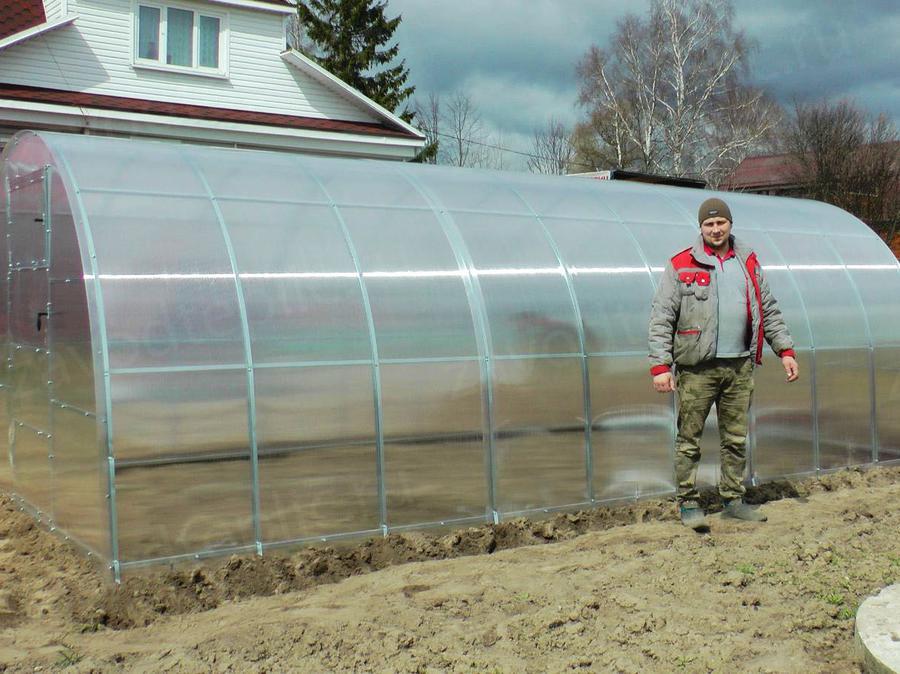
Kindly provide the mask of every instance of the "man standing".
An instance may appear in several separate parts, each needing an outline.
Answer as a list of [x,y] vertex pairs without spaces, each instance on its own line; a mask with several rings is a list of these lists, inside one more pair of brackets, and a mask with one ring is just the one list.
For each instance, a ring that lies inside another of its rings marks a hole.
[[[762,522],[766,517],[743,502],[749,408],[753,389],[753,369],[761,360],[764,338],[780,357],[789,383],[799,378],[792,340],[754,252],[732,236],[732,216],[724,200],[713,198],[705,200],[699,210],[700,235],[692,247],[675,254],[666,267],[652,304],[649,326],[649,353],[654,389],[662,394],[677,390],[679,403],[675,455],[675,469],[682,523],[696,530],[708,529],[695,484],[700,458],[699,440],[711,407],[716,403],[721,444],[719,492],[725,503],[723,515],[744,520]],[[678,367],[673,380],[672,366]]]

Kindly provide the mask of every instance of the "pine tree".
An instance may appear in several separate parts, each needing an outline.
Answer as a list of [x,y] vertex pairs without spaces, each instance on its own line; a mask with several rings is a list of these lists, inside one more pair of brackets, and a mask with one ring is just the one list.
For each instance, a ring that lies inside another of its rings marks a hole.
[[[404,60],[393,66],[388,65],[398,56],[399,44],[387,46],[401,21],[401,15],[391,19],[385,17],[386,0],[301,0],[297,7],[300,26],[308,45],[307,54],[335,75],[387,109],[394,112],[413,94],[414,86],[406,86],[409,73]],[[405,106],[400,115],[406,122],[412,118],[412,114]]]

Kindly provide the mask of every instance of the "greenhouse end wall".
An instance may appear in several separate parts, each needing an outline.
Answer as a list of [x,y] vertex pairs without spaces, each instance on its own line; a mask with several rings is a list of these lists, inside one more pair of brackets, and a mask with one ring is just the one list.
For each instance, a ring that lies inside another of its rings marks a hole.
[[[10,435],[6,482],[37,514],[110,563],[115,574],[140,565],[417,528],[468,524],[673,493],[674,399],[651,392],[647,370],[646,329],[650,300],[666,260],[697,237],[696,208],[708,192],[665,187],[25,132],[9,144],[2,163],[8,272],[4,280],[7,362],[0,391]],[[772,354],[757,372],[748,479],[755,481],[900,460],[900,313],[900,267],[883,242],[850,214],[816,202],[727,193],[737,235],[756,250],[796,341],[802,381],[788,386]],[[712,418],[705,434],[701,482],[716,482],[717,439]]]

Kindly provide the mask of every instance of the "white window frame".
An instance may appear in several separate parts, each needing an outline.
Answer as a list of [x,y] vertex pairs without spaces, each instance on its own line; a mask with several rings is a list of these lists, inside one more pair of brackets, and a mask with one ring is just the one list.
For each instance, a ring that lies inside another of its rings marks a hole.
[[[229,14],[225,12],[209,11],[205,9],[200,10],[194,7],[177,2],[160,2],[156,0],[133,0],[132,5],[132,67],[222,78],[228,78],[229,48]],[[166,63],[167,43],[167,22],[169,8],[191,12],[193,17],[192,66],[181,66]],[[158,47],[158,60],[139,57],[140,6],[155,8],[160,11],[160,19]],[[214,68],[199,66],[199,29],[201,16],[219,19],[219,68]]]

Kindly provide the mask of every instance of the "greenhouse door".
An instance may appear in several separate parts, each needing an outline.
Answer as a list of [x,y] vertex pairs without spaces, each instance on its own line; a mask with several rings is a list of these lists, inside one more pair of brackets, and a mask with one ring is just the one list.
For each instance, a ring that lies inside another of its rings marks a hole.
[[51,345],[50,340],[50,212],[49,173],[51,169],[47,167],[9,180],[9,196],[7,216],[8,266],[6,297],[8,353],[5,384],[9,387],[9,458],[12,471],[13,489],[43,514],[53,517],[52,486],[53,467],[50,362]]

